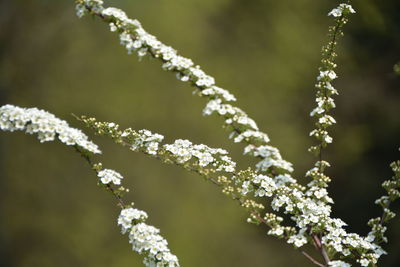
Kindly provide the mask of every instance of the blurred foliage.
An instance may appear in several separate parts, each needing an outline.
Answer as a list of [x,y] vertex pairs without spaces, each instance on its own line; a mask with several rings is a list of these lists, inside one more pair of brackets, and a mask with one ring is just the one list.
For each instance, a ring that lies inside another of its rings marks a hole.
[[400,75],[400,63],[398,63],[394,65],[394,72],[398,75]]
[[[254,163],[250,158],[242,158],[242,147],[229,142],[218,118],[204,118],[200,115],[205,101],[191,95],[191,88],[161,70],[157,61],[146,59],[139,63],[135,56],[127,56],[114,34],[110,33],[107,25],[87,18],[80,20],[75,16],[73,1],[27,0],[5,0],[0,2],[0,104],[8,103],[28,107],[36,106],[45,109],[70,122],[75,127],[83,127],[70,113],[92,115],[102,120],[115,121],[124,127],[145,128],[164,134],[168,141],[184,137],[195,142],[229,149],[242,167]],[[138,18],[147,30],[195,61],[216,78],[218,85],[228,89],[238,97],[240,107],[247,111],[270,136],[273,144],[280,148],[285,158],[295,163],[297,177],[302,177],[314,160],[306,151],[312,140],[308,136],[312,123],[308,116],[314,101],[314,84],[320,57],[320,48],[326,41],[326,31],[331,20],[325,15],[339,3],[335,1],[211,0],[118,0],[108,3],[123,9],[132,17]],[[126,238],[120,236],[116,221],[118,210],[110,196],[96,187],[96,178],[75,152],[57,143],[39,144],[35,138],[18,133],[0,133],[0,251],[1,265],[10,267],[85,266],[141,266],[141,257],[131,252]],[[336,202],[334,213],[349,223],[349,230],[366,233],[368,218],[379,216],[379,210],[372,202],[383,193],[379,183],[391,176],[389,162],[399,158],[400,115],[400,77],[394,74],[393,66],[400,58],[400,1],[353,0],[353,5],[357,11],[345,29],[346,34],[339,46],[339,79],[335,84],[340,93],[335,114],[338,122],[334,134],[335,144],[328,151],[328,158],[332,163],[332,195]],[[158,162],[116,146],[109,140],[93,137],[105,153],[98,160],[122,173],[132,191],[130,197],[138,207],[149,212],[151,223],[160,228],[184,266],[253,266],[311,266],[306,259],[283,242],[267,236],[265,228],[245,224],[246,214],[232,201],[226,198],[212,185],[174,166],[163,166]],[[388,255],[383,258],[380,266],[400,266],[400,221],[397,217],[389,227]]]

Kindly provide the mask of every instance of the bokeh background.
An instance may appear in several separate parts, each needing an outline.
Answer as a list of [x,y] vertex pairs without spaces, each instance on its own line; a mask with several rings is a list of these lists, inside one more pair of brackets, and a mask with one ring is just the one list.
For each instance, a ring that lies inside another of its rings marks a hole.
[[[136,56],[128,56],[108,26],[98,20],[76,18],[73,0],[1,0],[0,5],[0,103],[45,109],[68,121],[75,127],[83,127],[70,113],[92,115],[101,120],[118,122],[122,127],[145,128],[165,135],[167,142],[179,138],[228,149],[241,166],[256,163],[251,159],[242,157],[242,146],[230,143],[218,117],[201,117],[205,101],[191,94],[192,88],[176,80],[173,74],[162,71],[157,61],[146,59],[139,62]],[[339,1],[290,0],[114,0],[107,4],[122,8],[132,17],[139,19],[147,30],[175,48],[183,55],[191,58],[217,79],[217,84],[228,89],[238,97],[238,105],[254,118],[286,158],[295,164],[295,176],[304,181],[304,173],[312,166],[314,159],[306,150],[313,142],[307,135],[313,126],[308,116],[314,105],[314,85],[320,58],[320,47],[327,42],[327,27],[333,22],[326,15]],[[12,267],[80,267],[141,266],[142,258],[131,251],[126,237],[120,235],[116,222],[118,210],[112,197],[96,187],[96,178],[86,164],[72,149],[55,142],[40,144],[34,137],[18,133],[0,133],[0,265]],[[345,37],[340,41],[337,73],[341,77],[334,83],[340,93],[334,115],[338,122],[333,131],[335,142],[327,151],[327,158],[333,165],[329,172],[333,179],[331,193],[335,201],[334,214],[349,223],[349,230],[364,234],[368,232],[367,222],[369,218],[379,216],[381,211],[372,203],[383,193],[380,183],[391,176],[389,162],[400,158],[400,77],[394,74],[393,65],[400,60],[400,1],[354,0],[353,5],[357,11],[345,29]],[[195,175],[116,146],[108,139],[94,136],[88,128],[83,130],[101,146],[104,153],[98,160],[108,167],[119,171],[126,177],[125,184],[133,189],[127,198],[150,214],[149,222],[161,229],[173,252],[179,256],[182,266],[199,267],[311,266],[309,262],[298,252],[282,242],[266,235],[266,228],[247,224],[245,212],[216,188]],[[391,222],[388,232],[390,243],[385,246],[390,255],[383,257],[380,266],[400,266],[400,219]],[[400,211],[398,203],[394,210]]]

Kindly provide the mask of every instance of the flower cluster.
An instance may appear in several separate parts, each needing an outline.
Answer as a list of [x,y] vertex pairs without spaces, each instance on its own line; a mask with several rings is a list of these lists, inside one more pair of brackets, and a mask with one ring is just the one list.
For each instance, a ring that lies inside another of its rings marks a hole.
[[290,236],[290,237],[287,242],[287,243],[292,244],[296,247],[298,248],[301,247],[307,243],[308,243],[307,239],[305,235],[305,231],[301,231],[301,232],[295,235]]
[[[322,149],[333,142],[333,138],[329,135],[328,128],[336,123],[334,118],[328,114],[335,106],[333,96],[339,93],[332,85],[333,80],[338,77],[334,70],[336,67],[334,60],[336,56],[335,50],[337,45],[337,40],[342,34],[342,27],[348,22],[347,15],[354,12],[353,8],[348,4],[342,4],[330,12],[329,15],[335,17],[335,26],[331,26],[329,30],[330,34],[330,40],[327,45],[322,48],[322,65],[319,69],[319,74],[317,78],[317,82],[315,86],[317,90],[316,95],[316,102],[317,106],[311,111],[310,116],[316,118],[315,127],[309,134],[317,139],[317,144],[310,147],[308,150],[317,156],[318,160],[313,167],[305,175],[313,180],[307,185],[308,189],[305,195],[305,202],[301,202],[305,209],[302,215],[296,217],[297,223],[304,227],[310,224],[316,224],[315,228],[323,229],[328,232],[323,239],[323,244],[334,249],[340,253],[343,251],[342,244],[343,238],[348,234],[341,228],[346,224],[335,224],[330,217],[331,208],[330,205],[333,201],[328,195],[326,188],[331,180],[325,173],[325,169],[331,165],[322,159]],[[344,235],[339,237],[335,234],[344,232]],[[328,235],[331,239],[327,239]]]
[[[102,183],[107,185],[106,189],[116,197],[119,202],[119,205],[122,209],[118,218],[117,222],[121,229],[122,234],[129,234],[129,242],[132,246],[133,251],[144,255],[144,259],[143,263],[147,266],[152,267],[157,266],[161,267],[165,266],[172,267],[178,267],[179,265],[177,257],[170,252],[167,241],[163,237],[159,235],[160,231],[156,228],[145,223],[148,216],[146,212],[132,207],[133,203],[126,206],[122,198],[122,194],[125,189],[121,186],[116,189],[114,185],[120,185],[123,178],[122,175],[115,171],[110,169],[103,169],[101,163],[93,165],[93,168],[96,172]],[[110,130],[114,129],[118,125],[108,123]]]
[[178,139],[172,144],[168,144],[164,145],[165,150],[168,151],[176,157],[177,162],[182,164],[188,161],[194,157],[199,166],[204,167],[210,165],[217,171],[223,171],[228,173],[232,173],[235,171],[236,163],[232,161],[230,157],[226,155],[229,153],[226,150],[218,148],[219,149],[211,148],[202,144],[196,145],[192,144],[189,140],[184,140]]
[[35,108],[23,108],[11,105],[5,105],[0,107],[0,129],[4,131],[24,131],[29,134],[37,134],[38,138],[40,142],[53,141],[57,138],[63,143],[70,146],[77,146],[89,152],[96,153],[101,153],[97,145],[87,139],[89,138],[80,130],[70,127],[67,122],[56,117],[52,114],[46,111]]
[[328,16],[339,17],[343,16],[344,15],[350,13],[356,13],[356,12],[351,5],[342,3],[338,7],[333,9],[333,10],[328,13]]
[[147,213],[141,210],[136,209],[132,208],[126,208],[122,210],[121,210],[120,214],[118,218],[118,223],[121,227],[121,231],[124,235],[131,227],[132,229],[132,223],[134,224],[146,220],[148,217]]
[[[122,209],[118,218],[117,222],[121,229],[122,234],[128,234],[129,238],[129,242],[132,246],[133,251],[138,253],[144,255],[144,262],[145,266],[154,267],[154,266],[161,267],[165,266],[172,267],[178,267],[179,265],[177,257],[169,250],[167,241],[160,235],[160,231],[156,228],[145,223],[148,217],[147,212],[131,207],[134,205],[125,205],[122,199],[121,193],[124,189],[123,187],[115,188],[110,185],[111,181],[115,185],[120,185],[123,178],[121,174],[113,170],[107,169],[102,169],[102,163],[92,166],[103,183],[109,186],[105,188],[112,193],[117,198]],[[111,124],[111,127],[116,126]]]
[[122,175],[115,171],[110,169],[104,169],[98,172],[98,176],[103,184],[107,184],[111,183],[115,185],[120,185],[123,178]]
[[101,0],[79,0],[81,1],[77,1],[76,10],[77,15],[78,17],[82,17],[85,15],[89,14],[89,12],[88,8],[94,12],[101,12],[103,9],[103,1]]
[[258,158],[262,158],[262,160],[256,164],[257,171],[266,172],[272,172],[272,170],[280,170],[284,172],[293,172],[293,168],[291,163],[287,161],[283,160],[278,149],[274,147],[266,145],[260,146],[248,145],[244,150],[244,154],[248,154]]
[[143,222],[147,219],[147,214],[143,211],[131,208],[127,208],[122,210],[118,219],[118,223],[121,227],[122,233],[128,233],[129,237],[129,241],[132,245],[132,249],[138,253],[145,255],[144,264],[151,267],[156,266],[160,266],[176,267],[180,266],[177,257],[171,253],[168,247],[168,242],[159,234],[160,230]]
[[[159,134],[154,134],[150,131],[145,129],[138,131],[133,142],[131,144],[131,149],[135,151],[140,149],[144,149],[148,154],[152,155],[156,155],[158,150],[159,150],[159,145],[163,140],[164,138],[165,137]],[[122,137],[130,135],[128,134],[132,131],[128,130],[122,133]]]
[[254,176],[242,183],[242,194],[246,195],[248,192],[255,191],[254,194],[257,197],[271,197],[273,194],[277,189],[278,188],[273,179],[265,175],[254,175]]
[[336,56],[335,50],[336,48],[338,38],[343,35],[342,28],[348,21],[347,15],[355,12],[351,5],[342,3],[327,15],[335,17],[336,25],[330,27],[329,31],[330,33],[330,41],[322,50],[322,59],[321,61],[322,65],[319,70],[319,74],[317,78],[317,82],[315,86],[317,90],[316,99],[317,106],[311,111],[310,116],[318,118],[315,124],[316,128],[310,132],[310,136],[314,136],[318,140],[318,145],[310,147],[309,151],[316,155],[320,154],[321,150],[334,141],[333,139],[329,134],[327,130],[329,127],[336,123],[335,119],[327,113],[335,106],[334,99],[331,97],[339,93],[332,85],[332,81],[338,77],[334,70],[337,66],[334,60]]
[[144,129],[136,131],[130,128],[123,130],[119,130],[119,124],[104,122],[99,122],[94,118],[87,118],[83,116],[81,119],[87,126],[95,130],[97,134],[111,137],[116,143],[128,146],[131,150],[144,152],[150,156],[161,159],[166,162],[182,165],[189,163],[191,167],[197,170],[207,169],[213,172],[235,173],[236,164],[228,155],[226,150],[218,148],[211,148],[202,144],[193,144],[188,140],[177,139],[174,143],[161,145],[161,141],[165,138],[161,135]]
[[387,229],[383,224],[387,222],[395,217],[395,213],[390,210],[390,204],[396,200],[400,198],[400,161],[391,162],[391,166],[393,173],[392,179],[384,181],[382,184],[382,186],[388,194],[381,197],[374,202],[383,208],[383,215],[380,217],[371,219],[368,224],[372,229],[368,235],[370,239],[378,243],[387,242],[387,239],[384,235]]

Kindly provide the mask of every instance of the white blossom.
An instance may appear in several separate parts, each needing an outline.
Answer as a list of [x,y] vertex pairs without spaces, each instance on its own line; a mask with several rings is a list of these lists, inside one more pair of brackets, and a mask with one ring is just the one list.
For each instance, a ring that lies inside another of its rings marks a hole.
[[144,262],[145,266],[153,267],[154,266],[161,266],[178,267],[179,263],[177,257],[170,252],[167,241],[160,235],[160,230],[143,222],[148,218],[146,212],[132,208],[124,208],[121,212],[118,218],[118,225],[120,225],[122,234],[129,233],[129,242],[132,246],[132,249],[138,253],[145,255]]
[[145,130],[139,130],[132,144],[131,145],[131,149],[137,151],[135,150],[144,149],[148,154],[152,155],[156,155],[159,148],[159,143],[163,142],[164,136],[161,135],[156,133],[154,135],[151,131],[143,129]]
[[333,10],[328,13],[328,16],[339,17],[341,17],[342,16],[344,11],[351,13],[356,13],[356,12],[351,5],[342,3],[338,7],[333,9]]
[[298,234],[290,236],[290,237],[287,242],[287,243],[291,244],[295,244],[293,245],[298,248],[301,247],[307,243],[307,239],[302,232]]
[[267,135],[264,133],[257,131],[252,130],[248,130],[243,132],[233,139],[235,143],[242,142],[243,140],[247,140],[254,139],[258,141],[263,143],[267,143],[270,141]]
[[124,235],[132,226],[132,221],[139,221],[146,220],[148,217],[147,213],[141,210],[136,209],[132,208],[127,208],[122,210],[121,210],[120,214],[118,218],[118,223],[121,227],[121,231]]
[[255,184],[259,186],[257,190],[255,192],[255,196],[261,197],[268,196],[266,197],[271,197],[277,188],[277,187],[273,179],[265,175],[258,175],[251,181]]
[[337,261],[331,261],[329,262],[329,266],[334,267],[349,267],[352,265],[345,262],[339,260]]
[[103,184],[107,184],[112,183],[115,185],[120,185],[123,178],[122,175],[115,171],[110,169],[104,169],[98,172],[98,176]]
[[362,258],[362,259],[357,262],[359,262],[361,266],[368,266],[370,262],[368,259],[364,258]]
[[175,156],[177,161],[182,164],[194,158],[197,163],[202,167],[205,167],[209,165],[216,168],[217,171],[224,171],[230,173],[235,172],[236,163],[232,161],[228,154],[226,150],[220,149],[211,148],[203,144],[199,145],[194,145],[188,140],[177,139],[173,144],[168,144],[164,145],[165,149]]
[[140,254],[146,253],[144,264],[147,266],[167,266],[174,267],[180,266],[177,257],[170,252],[167,241],[160,235],[159,236],[160,231],[156,228],[148,225],[144,223],[140,223],[133,225],[129,233],[129,241],[132,245],[132,249]]
[[38,138],[40,142],[53,141],[57,138],[63,143],[70,146],[77,146],[87,151],[99,154],[101,152],[96,144],[88,140],[88,137],[80,130],[70,127],[66,121],[59,119],[49,112],[35,108],[23,108],[11,105],[5,105],[0,107],[0,129],[4,131],[10,131],[12,132],[17,130],[24,131],[29,134],[37,134]]
[[337,77],[336,73],[332,70],[327,70],[329,71],[320,71],[320,75],[317,78],[317,80],[327,79],[332,80],[336,78],[337,78]]

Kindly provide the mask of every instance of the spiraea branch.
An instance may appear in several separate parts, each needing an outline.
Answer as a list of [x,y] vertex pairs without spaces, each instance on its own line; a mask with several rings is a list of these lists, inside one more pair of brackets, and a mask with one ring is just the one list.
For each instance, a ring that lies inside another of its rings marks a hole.
[[[175,49],[166,45],[145,30],[138,20],[129,18],[124,11],[113,7],[105,7],[102,0],[75,0],[78,17],[90,15],[108,24],[111,31],[118,34],[120,43],[130,54],[135,53],[141,58],[146,56],[156,59],[162,66],[163,70],[173,73],[178,79],[194,88],[196,94],[208,101],[202,113],[208,115],[215,114],[223,119],[223,127],[229,131],[229,138],[235,143],[244,143],[244,154],[260,160],[255,166],[240,169],[225,149],[210,147],[204,144],[195,144],[188,140],[178,139],[171,143],[163,143],[164,136],[147,130],[123,129],[115,122],[101,122],[94,118],[83,116],[76,118],[97,135],[110,138],[117,144],[167,164],[172,164],[196,174],[219,187],[224,194],[236,202],[247,211],[249,223],[268,226],[267,234],[278,238],[292,246],[306,257],[312,265],[323,266],[346,267],[354,265],[377,266],[379,258],[386,253],[382,244],[389,241],[385,236],[386,224],[395,216],[389,205],[400,197],[400,161],[392,162],[393,177],[382,184],[387,193],[375,202],[383,208],[382,216],[369,220],[371,231],[365,236],[347,231],[344,220],[332,216],[332,207],[335,201],[328,195],[328,187],[332,180],[324,171],[332,165],[324,158],[324,149],[334,141],[328,130],[337,122],[330,112],[336,106],[333,97],[339,93],[332,83],[337,77],[335,60],[339,37],[343,36],[343,28],[355,11],[348,0],[332,10],[327,14],[333,21],[333,26],[329,27],[329,40],[322,50],[322,58],[316,82],[316,106],[309,115],[315,119],[315,128],[309,134],[317,140],[309,149],[317,158],[315,163],[306,174],[307,184],[299,183],[304,177],[295,178],[293,174],[293,164],[283,158],[278,148],[270,145],[270,139],[245,112],[234,104],[236,97],[227,90],[217,86],[214,78],[206,73],[190,59],[179,55]],[[123,234],[127,234],[133,250],[144,256],[144,266],[179,266],[178,259],[171,251],[166,240],[160,234],[160,230],[146,223],[147,213],[124,202],[124,196],[129,190],[122,186],[123,176],[114,170],[103,168],[102,163],[94,163],[93,155],[101,153],[97,145],[90,141],[82,131],[69,127],[68,123],[43,110],[7,105],[0,107],[0,129],[4,131],[23,131],[29,134],[35,134],[41,142],[58,140],[76,150],[96,173],[99,187],[113,195],[121,212],[117,221]],[[305,252],[308,247],[316,249],[319,259]],[[269,203],[271,209],[267,208],[261,203]]]

